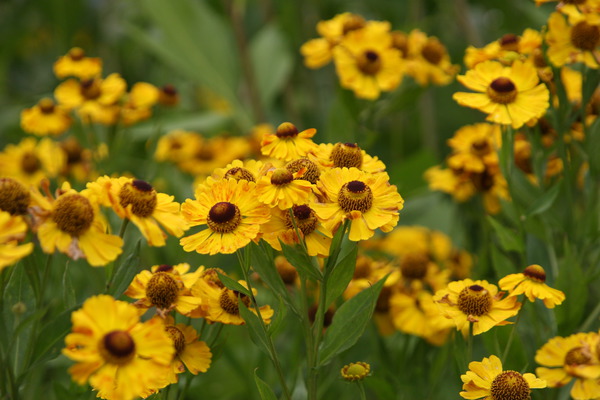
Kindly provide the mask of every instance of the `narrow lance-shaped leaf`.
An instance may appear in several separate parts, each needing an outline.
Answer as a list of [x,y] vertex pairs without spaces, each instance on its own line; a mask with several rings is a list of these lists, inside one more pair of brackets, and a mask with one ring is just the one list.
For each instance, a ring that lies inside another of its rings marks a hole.
[[251,294],[249,290],[238,282],[231,278],[218,272],[217,273],[218,275],[220,280],[223,285],[229,289],[242,293],[247,296],[251,296]]
[[254,376],[257,387],[262,400],[277,400],[277,398],[274,393],[270,386],[259,377],[257,373],[257,372],[258,367],[254,372]]
[[283,253],[286,258],[297,270],[302,277],[309,277],[317,281],[322,279],[321,271],[316,268],[309,256],[300,246],[290,246],[280,241]]
[[342,259],[338,262],[328,278],[328,283],[326,293],[326,303],[325,301],[326,308],[336,300],[345,290],[352,279],[355,269],[358,249],[358,245],[354,245],[353,249]]
[[260,350],[264,352],[272,358],[268,344],[268,338],[266,332],[261,325],[260,317],[256,314],[248,309],[244,303],[241,298],[238,298],[238,304],[240,316],[244,319],[248,328],[250,336],[252,340],[257,346]]

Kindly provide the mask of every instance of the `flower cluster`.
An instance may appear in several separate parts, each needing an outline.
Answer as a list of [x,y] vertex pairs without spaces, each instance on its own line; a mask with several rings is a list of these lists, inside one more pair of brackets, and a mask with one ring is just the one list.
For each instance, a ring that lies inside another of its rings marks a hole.
[[321,37],[310,40],[303,45],[300,50],[304,58],[305,65],[310,68],[320,68],[333,60],[342,87],[352,90],[357,97],[373,100],[378,98],[382,91],[392,91],[400,85],[405,74],[411,76],[421,87],[430,84],[445,85],[451,82],[458,70],[457,66],[451,64],[450,58],[444,46],[437,38],[428,36],[416,28],[409,33],[391,30],[391,24],[386,21],[368,21],[358,15],[350,13],[341,13],[329,20],[321,21],[317,24],[317,31]]

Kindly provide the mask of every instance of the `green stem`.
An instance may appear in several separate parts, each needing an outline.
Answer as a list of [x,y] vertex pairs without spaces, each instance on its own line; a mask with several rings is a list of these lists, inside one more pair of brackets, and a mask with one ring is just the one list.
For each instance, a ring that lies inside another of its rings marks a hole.
[[473,333],[474,325],[473,327],[474,322],[469,322],[469,330],[467,342],[467,359],[466,366],[465,370],[467,370],[470,362],[473,361],[473,337],[474,337]]
[[358,386],[361,400],[365,400],[367,399],[364,384],[362,380],[358,380],[360,381],[357,381]]
[[515,334],[516,328],[521,316],[523,310],[524,304],[521,309],[517,315],[515,322],[512,327],[507,343],[501,357],[501,362],[504,363],[509,353]]
[[[117,273],[120,264],[116,264],[116,259],[107,265],[106,270],[107,279],[106,288],[107,293],[114,282],[113,281]],[[129,219],[125,218],[122,222],[119,232],[119,238],[123,239],[126,229],[129,223]]]
[[249,277],[249,267],[246,263],[245,260],[240,251],[235,252],[238,257],[244,278],[246,282],[252,304],[257,314],[264,335],[267,340],[267,342],[271,360],[276,370],[286,399],[291,400],[291,395],[287,386],[285,379],[277,353],[270,334],[269,333],[254,295]]

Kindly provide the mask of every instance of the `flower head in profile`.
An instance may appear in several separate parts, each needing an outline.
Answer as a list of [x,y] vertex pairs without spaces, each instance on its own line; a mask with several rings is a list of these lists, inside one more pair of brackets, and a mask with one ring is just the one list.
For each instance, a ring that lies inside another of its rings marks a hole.
[[181,238],[180,243],[185,251],[196,251],[202,254],[232,253],[245,246],[259,235],[260,225],[268,221],[270,217],[269,207],[257,200],[255,189],[255,183],[242,180],[227,179],[218,181],[211,185],[198,185],[195,194],[195,199],[187,199],[181,206],[183,216],[191,226],[206,225],[205,229],[197,233]]
[[102,70],[102,59],[95,57],[86,57],[85,51],[79,47],[75,47],[70,49],[68,53],[64,56],[61,56],[54,64],[53,69],[57,78],[62,79],[68,77],[75,77],[83,80],[92,78],[101,74]]
[[434,297],[440,311],[444,316],[453,320],[458,330],[468,333],[469,325],[473,323],[473,334],[477,335],[487,331],[496,326],[511,324],[507,319],[517,314],[520,309],[521,305],[514,296],[502,299],[504,292],[498,292],[497,287],[484,280],[473,281],[469,278],[461,281],[450,282],[446,289],[438,290]]
[[71,127],[72,119],[68,112],[60,106],[56,105],[52,99],[48,98],[42,98],[35,106],[26,109],[21,112],[21,128],[26,132],[41,136],[53,135],[56,136],[61,134]]
[[317,145],[312,141],[312,137],[317,133],[316,129],[312,128],[300,131],[291,122],[284,122],[278,126],[274,134],[266,133],[261,142],[261,153],[266,156],[274,158],[288,162],[301,157],[306,157],[309,153],[315,149]]
[[523,293],[532,303],[536,299],[541,299],[547,308],[553,308],[557,305],[561,304],[565,299],[565,295],[562,291],[552,288],[545,283],[546,277],[545,270],[540,265],[534,264],[529,266],[521,273],[508,275],[502,278],[499,282],[499,287],[503,290],[508,290],[510,296],[517,296]]
[[543,366],[536,369],[536,374],[547,381],[549,387],[561,387],[566,385],[574,379],[575,381],[571,389],[570,394],[573,399],[579,400],[596,399],[600,397],[600,362],[598,356],[599,335],[598,332],[578,333],[565,337],[553,337],[536,352],[535,362]]
[[294,173],[286,168],[276,168],[267,172],[265,176],[261,177],[256,186],[256,193],[259,201],[272,207],[277,207],[284,211],[294,206],[306,203],[312,191],[312,184],[306,180],[300,179],[306,170],[303,168]]
[[19,180],[8,177],[0,177],[0,211],[4,211],[14,216],[23,216],[27,214],[31,201],[31,193],[27,187],[22,183]]
[[368,376],[370,372],[370,364],[363,362],[355,362],[344,366],[340,372],[343,379],[347,381],[355,381],[362,380]]
[[311,156],[318,164],[322,169],[339,168],[356,168],[366,172],[372,173],[383,172],[386,168],[385,164],[376,156],[371,156],[368,154],[355,143],[339,143],[333,144],[320,144]]
[[207,180],[206,184],[223,179],[245,180],[251,182],[257,182],[261,177],[265,175],[271,164],[255,160],[248,160],[244,161],[240,160],[234,160],[223,168],[216,168],[213,173]]
[[477,109],[487,114],[486,120],[503,125],[511,125],[516,130],[528,122],[537,120],[544,115],[549,106],[549,92],[545,85],[539,82],[537,72],[532,65],[517,60],[510,66],[505,66],[501,63],[496,61],[487,61],[478,64],[464,75],[460,75],[456,78],[464,85],[477,93],[456,92],[452,97],[461,105]]
[[33,243],[18,244],[24,239],[29,228],[22,217],[18,215],[12,215],[5,211],[0,211],[0,274],[5,267],[12,265],[32,252],[34,247]]
[[169,234],[180,238],[189,227],[180,212],[180,204],[173,201],[175,197],[163,193],[159,193],[148,183],[144,181],[125,177],[115,178],[104,176],[99,178],[94,182],[88,183],[87,187],[97,195],[102,205],[112,207],[119,217],[128,219],[138,227],[150,246],[165,246],[166,235],[161,228],[161,225]]
[[323,219],[325,226],[333,232],[345,220],[351,220],[349,238],[353,241],[366,240],[373,236],[375,229],[379,228],[385,232],[389,232],[397,223],[399,219],[399,212],[403,207],[404,202],[395,185],[390,185],[387,173],[383,172],[375,174],[366,173],[355,168],[334,168],[322,174],[316,188],[328,202],[316,203],[312,206],[319,218]]
[[545,380],[537,378],[534,374],[530,373],[522,374],[516,371],[510,370],[504,370],[500,360],[496,355],[492,355],[488,358],[484,358],[481,362],[474,361],[469,363],[469,370],[461,378],[463,385],[463,390],[459,395],[466,399],[501,400],[527,400],[531,399],[531,389],[545,388],[547,386]]
[[103,266],[112,261],[122,252],[123,240],[118,236],[106,233],[107,225],[100,213],[96,198],[88,189],[78,192],[71,188],[66,182],[61,189],[57,191],[57,197],[53,198],[49,194],[45,197],[35,192],[32,209],[36,220],[34,229],[37,233],[42,249],[47,253],[52,253],[57,250],[68,255],[71,259],[85,258],[91,266]]
[[141,323],[139,310],[128,302],[119,301],[108,295],[98,295],[85,300],[82,308],[72,313],[72,332],[65,337],[65,347],[61,352],[76,363],[68,370],[74,381],[82,385],[88,382],[98,393],[98,397],[108,399],[131,400],[151,391],[164,387],[168,383],[164,377],[168,373],[175,351],[172,341],[158,318]]

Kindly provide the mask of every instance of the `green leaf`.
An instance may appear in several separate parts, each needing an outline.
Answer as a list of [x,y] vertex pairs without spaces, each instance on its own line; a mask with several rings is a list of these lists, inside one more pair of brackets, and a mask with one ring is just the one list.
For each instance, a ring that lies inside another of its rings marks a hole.
[[249,253],[251,268],[255,270],[270,289],[274,291],[277,296],[282,299],[296,312],[297,309],[281,277],[277,271],[272,255],[272,251],[269,245],[265,245],[265,241],[261,241],[260,245],[252,242],[247,246]]
[[355,244],[350,252],[342,259],[338,262],[328,278],[328,284],[326,290],[326,300],[325,305],[327,309],[345,290],[352,279],[355,270],[358,247],[355,242]]
[[278,306],[275,313],[275,318],[271,322],[268,327],[269,335],[273,335],[280,330],[284,323],[285,317],[287,313],[287,309],[284,300],[280,297],[278,297]]
[[507,275],[515,273],[516,269],[514,264],[512,260],[499,249],[495,246],[491,245],[490,248],[492,266],[498,278],[501,278]]
[[319,353],[320,358],[319,363],[320,366],[325,365],[334,357],[355,344],[363,333],[372,316],[377,301],[382,288],[388,276],[386,276],[374,285],[362,291],[347,301],[338,309],[334,315],[333,320],[325,335],[322,346]]
[[111,285],[108,289],[108,293],[117,298],[121,296],[129,286],[135,275],[141,271],[140,264],[141,238],[136,244],[133,250],[126,259],[121,262],[115,275],[111,282]]
[[590,166],[590,171],[593,176],[597,179],[600,175],[600,157],[597,157],[597,154],[600,154],[600,119],[596,119],[592,125],[588,130],[587,136],[587,142],[588,158]]
[[290,246],[280,241],[283,253],[285,257],[297,270],[302,277],[309,277],[319,282],[322,278],[322,273],[316,266],[308,254],[299,246]]
[[229,277],[218,272],[217,273],[219,277],[219,278],[225,287],[234,291],[236,291],[250,297],[252,296],[250,291],[245,287],[235,280]]
[[526,212],[526,216],[529,217],[542,213],[549,209],[554,203],[558,196],[562,187],[562,181],[560,181],[552,187],[532,204]]
[[65,264],[65,268],[63,273],[62,282],[63,301],[66,308],[72,308],[76,303],[76,295],[74,286],[72,282],[71,275],[69,274],[69,270],[70,260],[67,260]]
[[487,216],[487,219],[491,225],[495,232],[500,242],[502,248],[507,251],[511,251],[524,252],[524,245],[521,239],[518,234],[514,231],[506,227],[499,222],[491,216]]
[[64,311],[55,317],[40,329],[43,334],[39,336],[35,344],[33,352],[33,358],[31,361],[31,365],[38,365],[56,357],[60,354],[60,350],[64,347],[63,339],[71,331],[71,316],[72,312],[81,307],[81,303]]
[[268,343],[269,340],[260,320],[257,314],[249,310],[240,298],[238,298],[238,303],[240,315],[244,320],[248,328],[251,339],[260,350],[264,352],[271,357],[270,353],[270,349]]
[[262,400],[277,400],[277,398],[274,393],[270,386],[259,377],[257,373],[258,368],[257,367],[254,371],[254,376],[257,387]]

